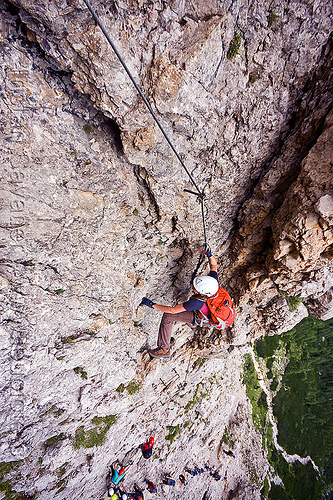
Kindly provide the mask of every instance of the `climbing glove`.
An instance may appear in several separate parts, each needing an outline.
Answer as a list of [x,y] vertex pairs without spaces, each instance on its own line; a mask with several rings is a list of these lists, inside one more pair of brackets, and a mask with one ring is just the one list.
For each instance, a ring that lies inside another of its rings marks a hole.
[[206,243],[202,246],[201,247],[201,254],[203,258],[206,256],[209,258],[212,256],[211,250],[208,244]]
[[140,305],[145,305],[152,308],[155,303],[151,300],[145,297],[144,297],[141,302]]

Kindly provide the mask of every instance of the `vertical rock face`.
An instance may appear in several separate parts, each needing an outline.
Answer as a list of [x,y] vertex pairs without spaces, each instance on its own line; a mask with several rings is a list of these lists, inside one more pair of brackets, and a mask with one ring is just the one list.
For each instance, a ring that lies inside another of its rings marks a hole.
[[[159,484],[165,472],[177,478],[185,466],[209,462],[220,471],[223,481],[217,482],[207,473],[191,479],[184,494],[182,485],[159,487],[158,498],[258,499],[268,468],[259,433],[251,421],[251,408],[242,383],[243,357],[250,349],[247,341],[266,332],[284,332],[309,312],[330,318],[332,303],[332,185],[331,44],[332,4],[237,2],[97,2],[93,5],[187,166],[206,195],[208,239],[220,261],[221,284],[228,284],[236,299],[237,317],[231,332],[194,336],[186,327],[176,328],[173,354],[169,362],[151,361],[143,354],[147,346],[154,346],[160,316],[158,312],[137,307],[144,294],[167,305],[186,299],[202,236],[200,208],[195,198],[182,190],[192,186],[132,87],[83,2],[1,1],[1,138],[2,142],[1,301],[1,420],[1,492],[24,492],[27,498],[104,498],[107,467],[113,460],[135,460],[124,482],[128,489],[146,477]],[[137,448],[153,427],[158,432],[152,460],[145,461]],[[288,308],[294,295],[305,300],[292,312]]]

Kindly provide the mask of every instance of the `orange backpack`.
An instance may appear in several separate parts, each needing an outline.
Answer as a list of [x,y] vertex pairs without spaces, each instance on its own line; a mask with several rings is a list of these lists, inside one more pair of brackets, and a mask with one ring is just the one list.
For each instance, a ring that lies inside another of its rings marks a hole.
[[218,292],[214,296],[207,299],[206,303],[209,309],[211,315],[211,319],[204,315],[202,311],[196,311],[196,322],[198,326],[207,326],[210,328],[215,328],[223,330],[228,327],[233,323],[235,316],[235,312],[232,301],[228,292],[219,286]]

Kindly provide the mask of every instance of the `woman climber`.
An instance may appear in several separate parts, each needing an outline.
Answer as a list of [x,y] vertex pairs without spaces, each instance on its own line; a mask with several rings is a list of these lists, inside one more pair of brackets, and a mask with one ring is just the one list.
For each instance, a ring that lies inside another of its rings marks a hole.
[[[195,294],[187,301],[173,307],[160,305],[145,297],[142,300],[141,305],[145,305],[160,311],[164,313],[160,324],[157,342],[157,348],[148,350],[151,357],[156,358],[168,358],[170,355],[170,342],[172,331],[173,323],[178,322],[182,322],[188,324],[193,330],[197,326],[209,326],[219,328],[224,328],[230,325],[234,318],[234,312],[232,302],[228,293],[219,287],[217,271],[217,263],[216,259],[212,254],[209,246],[206,243],[201,249],[201,256],[203,261],[206,256],[209,260],[210,270],[208,276],[197,276],[193,281],[192,288]],[[223,309],[223,314],[227,317],[223,320],[218,317],[212,316],[209,298],[216,297],[220,298],[220,291],[224,292],[221,305],[219,307]],[[215,325],[215,318],[217,322]]]

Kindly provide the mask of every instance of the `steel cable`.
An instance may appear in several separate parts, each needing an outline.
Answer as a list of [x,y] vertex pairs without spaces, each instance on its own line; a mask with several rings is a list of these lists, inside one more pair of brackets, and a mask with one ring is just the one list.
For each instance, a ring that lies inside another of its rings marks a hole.
[[185,190],[197,196],[199,201],[201,205],[201,212],[203,225],[204,239],[205,244],[207,243],[206,238],[205,216],[204,211],[204,199],[205,195],[201,192],[191,174],[187,168],[176,150],[171,142],[169,138],[155,114],[149,103],[143,94],[140,88],[137,84],[126,64],[115,46],[112,41],[108,33],[88,0],[83,0],[83,1],[89,10],[94,19],[100,28],[129,77],[136,89],[158,126],[166,140],[182,166],[191,181],[197,192]]

